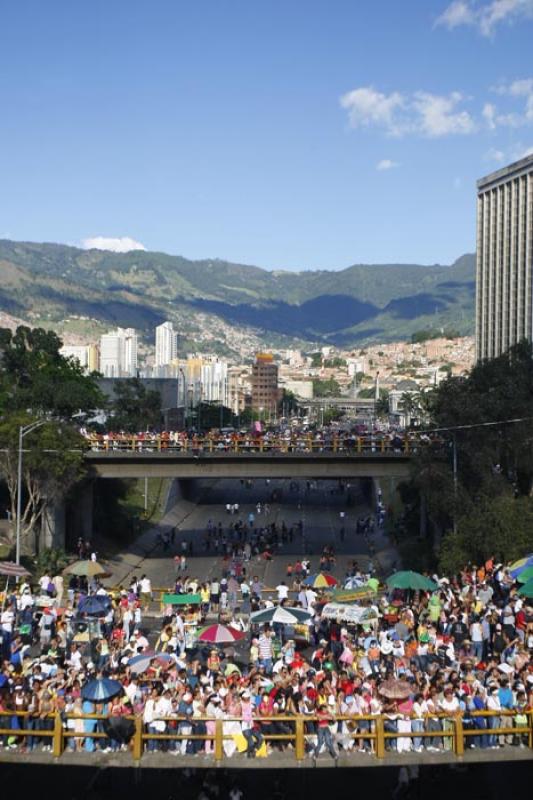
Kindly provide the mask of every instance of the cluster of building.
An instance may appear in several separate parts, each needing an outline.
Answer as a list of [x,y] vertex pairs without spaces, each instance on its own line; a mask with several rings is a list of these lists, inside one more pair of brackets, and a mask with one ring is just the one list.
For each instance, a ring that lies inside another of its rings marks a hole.
[[364,398],[378,399],[385,390],[388,394],[391,414],[399,414],[404,393],[417,394],[448,376],[466,374],[477,360],[497,356],[522,339],[533,339],[533,156],[529,156],[480,180],[478,187],[476,315],[476,338],[429,338],[425,341],[367,345],[358,349],[344,350],[328,346],[306,353],[298,349],[279,349],[269,353],[257,353],[249,348],[240,363],[232,363],[214,354],[199,353],[179,354],[179,335],[172,321],[166,321],[155,328],[155,351],[140,364],[138,334],[133,328],[118,328],[102,335],[99,344],[63,347],[63,355],[75,358],[86,371],[98,371],[107,379],[138,377],[165,385],[166,396],[175,396],[176,408],[193,408],[202,403],[215,403],[229,408],[237,415],[249,407],[263,420],[275,420],[282,409],[280,403],[285,391],[310,404],[324,394],[324,384],[346,402]]

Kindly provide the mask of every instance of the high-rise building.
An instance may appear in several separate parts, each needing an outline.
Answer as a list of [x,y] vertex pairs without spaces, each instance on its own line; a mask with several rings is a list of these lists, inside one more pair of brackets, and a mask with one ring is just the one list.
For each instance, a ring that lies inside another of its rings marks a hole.
[[156,327],[155,332],[155,367],[156,369],[170,365],[173,360],[177,358],[177,333],[174,331],[173,322],[167,321]]
[[261,418],[272,419],[277,416],[277,408],[280,395],[278,385],[278,367],[270,353],[257,353],[256,360],[252,367],[252,377],[251,381],[252,393],[252,410],[258,413]]
[[100,370],[105,377],[135,377],[137,373],[137,352],[138,344],[136,331],[131,328],[126,329],[119,328],[101,336],[100,345]]
[[478,360],[496,357],[524,338],[533,341],[533,299],[532,295],[533,251],[533,156],[529,156],[478,180],[477,221],[476,329],[476,356]]

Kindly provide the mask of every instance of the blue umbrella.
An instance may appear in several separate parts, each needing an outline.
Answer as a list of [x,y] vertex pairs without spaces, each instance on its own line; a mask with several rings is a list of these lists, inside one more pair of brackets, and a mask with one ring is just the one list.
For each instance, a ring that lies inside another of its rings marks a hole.
[[81,694],[83,699],[94,702],[103,702],[123,692],[123,687],[120,682],[115,680],[102,678],[103,679],[95,679],[88,682],[82,687]]
[[92,596],[87,596],[81,599],[78,605],[78,612],[90,616],[98,616],[105,615],[108,611],[111,605],[110,597],[97,595],[90,595]]

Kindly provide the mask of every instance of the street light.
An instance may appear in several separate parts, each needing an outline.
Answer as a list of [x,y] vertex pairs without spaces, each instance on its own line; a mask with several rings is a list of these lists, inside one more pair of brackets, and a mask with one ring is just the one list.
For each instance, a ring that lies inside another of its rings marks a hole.
[[16,564],[20,565],[20,550],[21,528],[22,483],[22,452],[23,437],[45,424],[49,420],[40,420],[24,426],[19,426],[18,457],[17,495],[17,509],[16,532]]

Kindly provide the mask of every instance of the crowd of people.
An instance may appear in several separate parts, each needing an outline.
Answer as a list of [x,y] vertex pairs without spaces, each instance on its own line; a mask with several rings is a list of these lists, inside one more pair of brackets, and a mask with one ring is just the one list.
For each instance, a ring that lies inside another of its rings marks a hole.
[[[160,626],[150,614],[151,581],[144,575],[112,593],[94,580],[63,587],[62,576],[43,576],[34,588],[26,580],[6,595],[1,618],[0,725],[9,731],[0,736],[0,747],[22,751],[51,748],[51,740],[42,734],[53,728],[56,711],[72,735],[67,738],[67,748],[86,751],[127,749],[128,738],[90,738],[87,733],[108,731],[105,720],[85,719],[79,715],[96,713],[110,719],[138,717],[149,735],[146,752],[165,751],[173,755],[210,756],[213,752],[216,721],[222,719],[226,757],[243,750],[250,758],[294,747],[295,719],[303,717],[308,757],[316,758],[323,748],[336,760],[340,754],[374,752],[375,715],[383,715],[387,750],[444,752],[452,747],[453,720],[461,714],[468,748],[526,747],[528,736],[519,730],[530,721],[533,708],[533,606],[516,592],[519,587],[506,568],[490,559],[482,566],[469,566],[459,575],[439,578],[437,591],[383,591],[361,602],[374,611],[367,622],[355,625],[331,620],[321,613],[329,596],[300,582],[311,565],[292,564],[291,577],[298,571],[299,589],[282,580],[271,594],[257,577],[236,574],[233,562],[223,579],[202,580],[179,574],[174,592],[200,595],[197,625],[222,621],[247,635],[231,648],[204,645],[188,634],[187,607],[165,604]],[[281,623],[250,625],[250,612],[279,605],[304,608],[310,613],[305,635]],[[102,702],[84,699],[84,686],[98,676],[118,680],[121,691]],[[102,610],[96,614],[83,611],[88,598],[100,598]],[[367,580],[354,563],[350,585]],[[335,565],[332,548],[322,553],[329,569]],[[517,728],[517,733],[498,734],[499,727]],[[402,696],[390,693],[391,681]],[[177,733],[181,739],[156,738]]]
[[282,452],[310,452],[331,451],[335,452],[352,451],[378,452],[382,450],[398,452],[411,451],[423,446],[442,446],[442,441],[437,435],[424,433],[420,434],[398,430],[342,430],[327,425],[314,430],[289,428],[263,431],[211,430],[200,433],[195,431],[140,431],[134,434],[118,431],[97,432],[93,430],[81,430],[92,450],[128,450],[149,452],[159,450],[186,451],[255,452],[259,451]]

